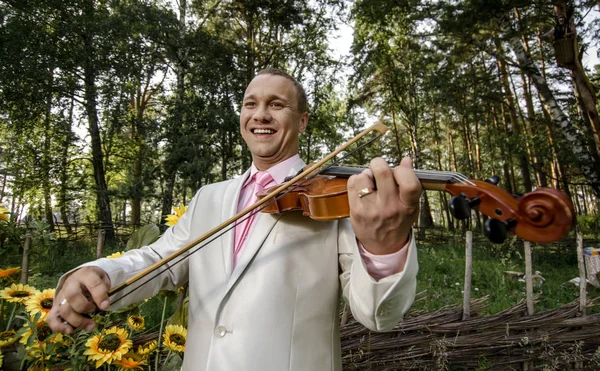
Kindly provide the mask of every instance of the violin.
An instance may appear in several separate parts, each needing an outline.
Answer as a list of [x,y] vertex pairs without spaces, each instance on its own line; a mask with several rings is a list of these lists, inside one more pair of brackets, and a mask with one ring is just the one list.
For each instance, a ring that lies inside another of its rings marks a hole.
[[[500,179],[496,176],[484,181],[472,180],[459,173],[438,171],[414,170],[424,190],[445,191],[452,195],[449,206],[451,212],[456,219],[463,220],[471,217],[471,210],[476,210],[489,217],[484,224],[484,233],[493,243],[502,243],[506,238],[509,231],[526,240],[543,243],[557,241],[569,231],[574,219],[574,210],[570,199],[562,192],[549,188],[541,188],[517,198],[496,185]],[[302,211],[303,215],[316,220],[334,220],[348,217],[350,213],[347,191],[347,180],[351,175],[363,172],[362,168],[332,166],[303,182],[291,187],[289,191],[278,196],[260,211],[267,213],[280,213],[297,210]],[[273,192],[272,187],[258,194],[259,199]]]
[[[506,236],[506,230],[511,231],[520,237],[535,242],[550,242],[558,240],[567,233],[574,219],[573,207],[567,196],[557,190],[542,188],[517,199],[492,183],[470,180],[459,174],[415,170],[424,189],[446,191],[454,196],[449,204],[455,218],[464,219],[469,218],[471,209],[477,210],[490,217],[485,224],[485,233],[494,242],[502,242]],[[330,160],[370,133],[377,132],[378,136],[370,140],[366,144],[384,135],[389,128],[379,121],[360,133],[317,162],[308,166],[300,173],[273,189],[256,202],[189,243],[181,249],[157,262],[109,291],[110,297],[144,278],[142,285],[149,282],[160,273],[151,274],[168,263],[175,264],[182,262],[188,256],[233,228],[238,221],[252,213],[259,211],[280,213],[289,210],[301,210],[314,219],[321,220],[329,220],[349,217],[349,210],[346,184],[349,176],[362,170],[333,167],[318,171]],[[322,175],[310,176],[318,172]],[[327,200],[329,197],[337,201]]]

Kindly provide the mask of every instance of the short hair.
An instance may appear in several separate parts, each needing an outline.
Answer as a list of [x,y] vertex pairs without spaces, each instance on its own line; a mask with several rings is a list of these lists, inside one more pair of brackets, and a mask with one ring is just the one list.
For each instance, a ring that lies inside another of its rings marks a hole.
[[289,80],[293,83],[296,90],[297,96],[297,100],[298,108],[301,113],[307,112],[307,96],[305,91],[303,87],[296,79],[286,72],[278,68],[273,67],[269,67],[261,70],[255,76],[264,75],[272,75],[281,76]]

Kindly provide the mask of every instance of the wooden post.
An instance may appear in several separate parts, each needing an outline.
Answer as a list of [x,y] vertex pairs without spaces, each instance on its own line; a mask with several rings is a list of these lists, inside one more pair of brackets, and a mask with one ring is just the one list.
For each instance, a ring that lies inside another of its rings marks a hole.
[[577,234],[577,254],[579,273],[580,283],[579,287],[580,291],[580,298],[579,305],[580,313],[584,316],[586,315],[586,311],[587,297],[586,299],[587,292],[586,269],[584,261],[583,237],[582,233],[578,231]]
[[465,266],[465,280],[464,285],[463,308],[463,313],[462,320],[467,320],[470,316],[471,285],[472,273],[472,231],[467,231],[466,234]]
[[531,250],[531,245],[530,241],[524,241],[525,266],[526,282],[526,297],[527,311],[528,315],[534,315],[533,297],[533,280]]
[[31,232],[28,228],[26,231],[24,244],[23,249],[21,271],[20,284],[27,284],[28,282],[29,259],[29,252],[31,245],[32,235],[31,237]]
[[97,244],[96,257],[97,259],[102,257],[103,251],[104,241],[105,231],[104,229],[100,229],[98,233]]

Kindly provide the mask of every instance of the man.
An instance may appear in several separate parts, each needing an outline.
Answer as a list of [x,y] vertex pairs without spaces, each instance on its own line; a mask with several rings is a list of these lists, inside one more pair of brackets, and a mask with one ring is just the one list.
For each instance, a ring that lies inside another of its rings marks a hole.
[[252,154],[253,166],[242,177],[206,186],[198,191],[182,218],[155,243],[138,250],[129,251],[118,259],[101,259],[68,273],[59,282],[53,307],[48,321],[53,330],[68,333],[77,328],[92,329],[95,323],[82,314],[109,308],[112,301],[117,306],[123,306],[153,295],[160,290],[175,288],[189,281],[189,315],[184,370],[253,370],[270,371],[295,370],[341,370],[341,353],[338,318],[340,281],[346,299],[356,319],[372,330],[390,330],[413,303],[416,287],[417,259],[411,227],[417,216],[421,187],[407,159],[392,171],[382,159],[373,159],[368,170],[347,180],[351,214],[349,220],[318,222],[294,212],[277,215],[259,213],[252,222],[237,227],[188,257],[185,263],[166,268],[151,283],[126,289],[132,294],[125,297],[120,293],[109,299],[108,291],[162,258],[171,254],[243,209],[263,176],[273,185],[306,166],[298,157],[299,135],[306,129],[308,119],[305,91],[291,76],[275,68],[259,72],[246,89],[240,114],[240,131]]

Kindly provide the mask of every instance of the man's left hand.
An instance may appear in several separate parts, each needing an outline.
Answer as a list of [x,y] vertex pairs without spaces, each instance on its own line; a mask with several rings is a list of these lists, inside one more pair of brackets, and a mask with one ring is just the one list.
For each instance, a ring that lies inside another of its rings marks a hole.
[[347,185],[350,210],[350,219],[355,235],[366,250],[373,254],[380,255],[389,254],[399,251],[408,241],[412,226],[417,219],[422,188],[421,184],[414,172],[410,158],[404,158],[399,166],[392,170],[382,158],[375,158],[370,163],[370,168],[357,175],[350,177]]

